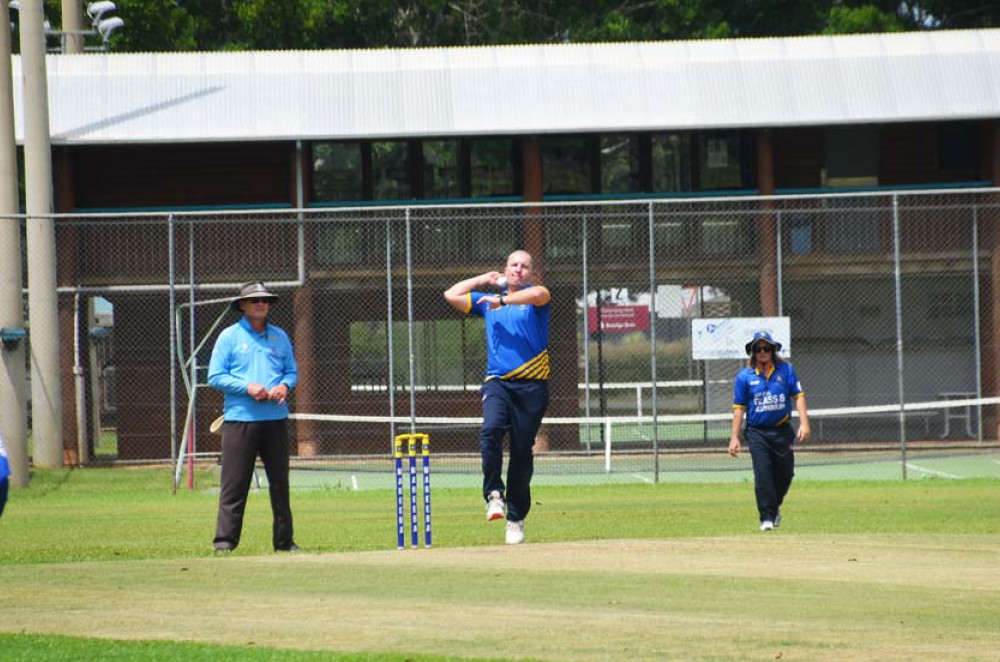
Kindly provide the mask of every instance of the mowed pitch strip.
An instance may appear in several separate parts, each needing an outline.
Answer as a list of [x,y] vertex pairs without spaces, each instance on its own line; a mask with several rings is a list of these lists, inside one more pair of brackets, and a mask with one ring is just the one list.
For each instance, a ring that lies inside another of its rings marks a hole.
[[379,552],[189,558],[172,560],[11,565],[0,568],[4,599],[0,606],[0,631],[224,643],[251,646],[365,652],[387,651],[449,656],[554,660],[659,660],[776,659],[844,660],[993,659],[1000,648],[1000,535],[796,535],[778,534],[735,537],[607,541]]

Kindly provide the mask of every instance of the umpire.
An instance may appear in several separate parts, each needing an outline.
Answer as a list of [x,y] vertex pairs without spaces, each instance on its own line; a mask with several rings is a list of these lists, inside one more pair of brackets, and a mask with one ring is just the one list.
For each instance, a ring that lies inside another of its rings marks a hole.
[[279,297],[266,289],[262,281],[242,285],[240,294],[230,302],[232,310],[241,314],[240,320],[220,333],[213,349],[208,372],[208,382],[214,388],[224,393],[224,422],[222,426],[222,452],[219,506],[214,548],[217,553],[231,552],[239,544],[249,488],[256,459],[260,455],[267,476],[273,519],[273,548],[277,551],[296,551],[289,497],[289,445],[286,426],[288,415],[287,395],[297,384],[298,372],[291,342],[284,330],[268,322],[269,312]]
[[[781,346],[768,332],[756,332],[745,347],[750,363],[739,371],[735,379],[731,439],[728,449],[729,456],[736,457],[741,449],[740,435],[744,414],[746,415],[746,440],[749,447],[754,474],[756,499],[761,531],[771,531],[781,524],[780,508],[791,484],[794,474],[794,460],[793,443],[797,440],[804,443],[811,436],[805,397],[793,366],[778,356]],[[791,409],[793,401],[800,420],[797,434],[790,423]]]

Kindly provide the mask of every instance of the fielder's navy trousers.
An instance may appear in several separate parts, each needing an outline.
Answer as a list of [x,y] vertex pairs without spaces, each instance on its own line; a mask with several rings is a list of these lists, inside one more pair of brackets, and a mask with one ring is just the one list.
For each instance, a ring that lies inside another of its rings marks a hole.
[[767,428],[747,426],[746,437],[751,457],[755,481],[756,502],[761,522],[768,520],[773,522],[788,491],[794,475],[794,458],[793,445],[795,434],[792,424],[786,423],[776,428]]
[[[484,499],[495,489],[507,500],[507,520],[518,521],[526,518],[531,506],[530,485],[533,473],[533,444],[548,404],[548,382],[543,380],[505,381],[495,379],[485,382],[481,388],[483,411],[483,426],[480,439],[481,447]],[[503,458],[503,440],[509,431],[509,461],[506,483],[502,480]]]

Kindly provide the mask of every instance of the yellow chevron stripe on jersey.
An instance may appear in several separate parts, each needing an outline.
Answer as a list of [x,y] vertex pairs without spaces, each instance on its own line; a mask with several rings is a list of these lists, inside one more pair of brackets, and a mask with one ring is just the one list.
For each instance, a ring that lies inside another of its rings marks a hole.
[[544,350],[540,354],[516,369],[500,377],[501,380],[533,379],[538,380],[548,380],[550,372],[548,350]]

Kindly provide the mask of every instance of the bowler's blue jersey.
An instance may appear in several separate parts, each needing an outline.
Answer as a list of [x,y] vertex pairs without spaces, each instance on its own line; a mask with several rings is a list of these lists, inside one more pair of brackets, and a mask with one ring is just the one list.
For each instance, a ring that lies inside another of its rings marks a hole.
[[515,380],[524,379],[547,380],[549,376],[548,336],[549,332],[550,304],[536,306],[529,304],[507,304],[491,311],[487,302],[480,304],[474,303],[485,296],[494,296],[495,292],[474,292],[469,292],[466,312],[484,317],[486,328],[487,352],[487,379]]
[[792,365],[788,361],[770,365],[770,371],[765,375],[760,372],[759,368],[744,367],[738,374],[735,380],[733,405],[735,409],[745,409],[747,425],[758,427],[776,427],[786,422],[790,417],[793,400],[804,394]]

